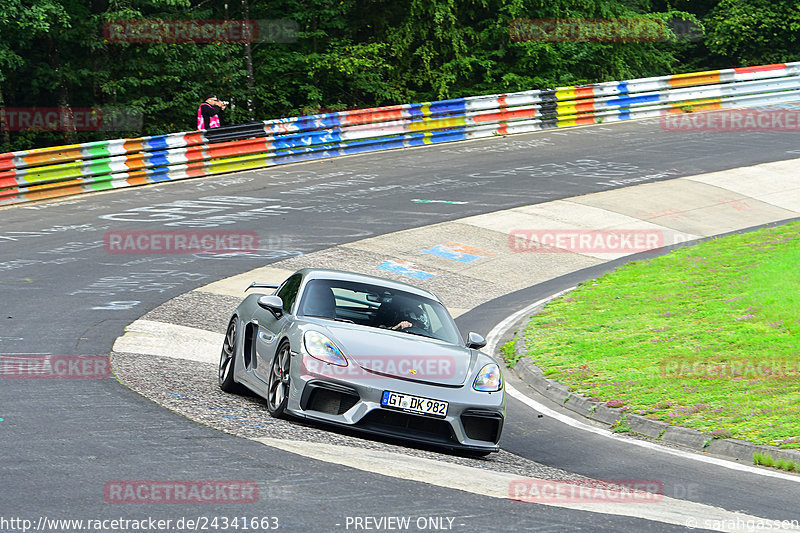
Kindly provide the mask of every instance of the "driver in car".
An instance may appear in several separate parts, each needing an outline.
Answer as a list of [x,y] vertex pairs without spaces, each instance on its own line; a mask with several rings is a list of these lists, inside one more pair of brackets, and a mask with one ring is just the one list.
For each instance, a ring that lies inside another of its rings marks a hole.
[[[427,321],[423,311],[418,304],[395,297],[393,302],[385,302],[381,308],[381,314],[384,320],[384,327],[394,330],[400,330],[415,327],[427,331],[426,323]],[[395,325],[390,325],[399,319]],[[384,306],[389,306],[385,309],[384,310]]]
[[391,328],[389,328],[395,330],[409,328],[413,326],[413,325],[410,321],[406,320],[403,320]]

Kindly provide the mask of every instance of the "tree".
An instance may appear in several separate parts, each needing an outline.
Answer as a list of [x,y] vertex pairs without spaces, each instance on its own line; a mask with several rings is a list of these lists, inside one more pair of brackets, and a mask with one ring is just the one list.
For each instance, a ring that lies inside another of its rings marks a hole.
[[750,65],[796,61],[800,59],[800,6],[796,1],[782,0],[722,0],[709,14],[706,19],[707,35],[706,41],[709,50],[721,60],[725,60],[729,66]]
[[[144,119],[142,124],[109,131],[2,131],[0,151],[4,151],[127,136],[153,135],[194,129],[196,108],[207,93],[214,92],[235,104],[224,113],[229,123],[357,108],[653,76],[703,69],[793,60],[800,57],[797,35],[800,10],[787,0],[435,0],[244,0],[228,3],[193,0],[6,0],[0,14],[0,121],[4,107],[116,108]],[[296,26],[298,32],[274,43],[270,35],[251,43],[222,39],[218,42],[129,42],[103,33],[114,21],[237,20],[246,18],[267,21],[275,28]],[[517,31],[549,20],[565,21],[582,30],[602,32],[593,39],[559,34],[555,38]],[[705,39],[675,39],[669,28],[674,20],[706,28]],[[637,32],[643,28],[655,29],[653,34]],[[625,27],[638,27],[626,36]]]

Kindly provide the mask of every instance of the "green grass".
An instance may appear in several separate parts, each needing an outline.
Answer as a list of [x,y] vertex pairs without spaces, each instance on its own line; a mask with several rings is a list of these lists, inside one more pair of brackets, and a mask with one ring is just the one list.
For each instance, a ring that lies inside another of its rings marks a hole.
[[512,361],[516,359],[516,346],[519,338],[515,336],[500,347],[500,351],[506,361]]
[[631,431],[631,426],[624,418],[611,425],[611,429],[613,433],[626,433]]
[[793,461],[781,459],[777,459],[774,464],[775,468],[791,472],[796,470],[796,465]]
[[[590,281],[552,303],[532,319],[524,333],[528,355],[549,377],[569,385],[571,389],[599,401],[621,403],[621,410],[708,432],[712,438],[736,438],[800,450],[800,222],[712,240],[647,261],[634,262],[596,280]],[[503,352],[512,364],[517,357],[511,349]]]
[[768,453],[755,452],[753,455],[753,464],[769,467],[772,467],[789,472],[796,472],[800,471],[800,464],[795,463],[794,461],[782,459],[775,459]]
[[769,467],[775,466],[775,462],[772,456],[768,454],[759,452],[755,452],[753,455],[753,460],[754,464]]

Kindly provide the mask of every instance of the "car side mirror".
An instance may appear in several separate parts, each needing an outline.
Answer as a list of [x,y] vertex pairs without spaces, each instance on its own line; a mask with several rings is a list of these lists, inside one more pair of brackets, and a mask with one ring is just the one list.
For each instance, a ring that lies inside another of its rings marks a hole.
[[282,300],[279,296],[271,295],[263,296],[258,298],[257,302],[260,307],[273,313],[276,318],[280,318],[283,313],[283,304]]
[[485,346],[487,342],[485,338],[479,334],[474,332],[469,332],[467,341],[466,346],[473,349],[479,349]]

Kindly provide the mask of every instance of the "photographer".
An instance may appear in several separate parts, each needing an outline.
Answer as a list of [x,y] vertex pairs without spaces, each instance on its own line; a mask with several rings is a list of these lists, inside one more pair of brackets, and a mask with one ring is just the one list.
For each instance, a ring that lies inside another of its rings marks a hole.
[[204,102],[199,106],[197,116],[197,129],[202,130],[218,128],[222,125],[220,117],[221,112],[227,108],[228,102],[219,100],[214,94],[210,94],[206,98]]

